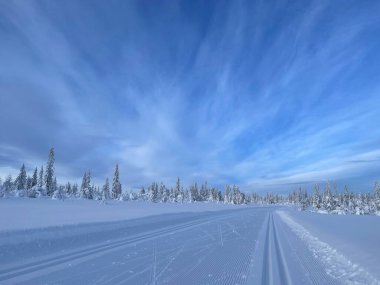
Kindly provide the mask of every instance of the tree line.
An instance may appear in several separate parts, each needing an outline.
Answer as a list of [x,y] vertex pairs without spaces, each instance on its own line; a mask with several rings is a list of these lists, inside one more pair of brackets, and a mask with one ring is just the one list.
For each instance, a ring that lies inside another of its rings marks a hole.
[[301,188],[297,191],[292,192],[288,197],[289,204],[298,205],[301,210],[309,210],[324,213],[366,215],[373,214],[380,215],[380,188],[378,180],[374,182],[373,192],[359,193],[350,191],[346,185],[343,191],[338,191],[337,185],[335,182],[331,188],[331,184],[328,180],[321,190],[319,184],[314,185],[313,193],[309,194],[307,190]]
[[54,148],[51,147],[45,167],[35,168],[32,175],[27,174],[25,164],[21,166],[18,176],[13,180],[11,174],[2,182],[0,177],[0,197],[18,196],[34,198],[44,196],[62,200],[69,198],[79,198],[104,201],[111,200],[119,200],[124,201],[133,200],[148,201],[158,203],[173,203],[214,202],[229,204],[273,204],[294,205],[304,210],[341,214],[380,214],[380,188],[379,183],[375,181],[373,193],[356,193],[349,191],[346,185],[343,192],[338,192],[335,182],[331,190],[330,182],[326,183],[323,191],[320,190],[320,186],[316,184],[311,195],[305,188],[294,191],[287,196],[270,193],[260,195],[254,192],[244,193],[235,185],[226,185],[223,191],[205,182],[199,185],[195,183],[185,188],[178,177],[174,187],[168,187],[162,183],[153,182],[147,188],[143,187],[136,191],[123,191],[120,179],[119,167],[116,163],[111,186],[108,177],[102,187],[97,186],[92,183],[90,170],[86,171],[83,176],[81,185],[74,183],[58,184],[54,169],[55,157]]

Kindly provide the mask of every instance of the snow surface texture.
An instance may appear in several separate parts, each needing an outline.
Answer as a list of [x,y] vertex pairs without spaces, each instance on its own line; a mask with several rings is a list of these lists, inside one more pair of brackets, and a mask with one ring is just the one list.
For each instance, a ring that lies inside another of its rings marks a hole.
[[[343,254],[339,254],[328,244],[314,237],[308,230],[306,219],[295,220],[293,216],[299,217],[300,212],[289,210],[284,206],[278,214],[279,207],[246,207],[209,204],[173,204],[172,213],[160,214],[169,204],[135,203],[112,203],[108,205],[102,205],[92,201],[71,201],[31,200],[36,206],[25,199],[14,200],[8,199],[9,204],[17,207],[1,207],[1,215],[10,210],[7,217],[15,215],[13,228],[19,229],[25,222],[17,219],[27,213],[40,220],[27,229],[15,230],[8,228],[0,232],[0,284],[176,284],[329,284],[379,284],[376,278],[372,276],[361,266],[354,267]],[[119,220],[127,214],[127,208],[131,216],[144,213],[145,217],[126,220]],[[110,222],[106,219],[115,219],[115,215],[118,220]],[[207,209],[218,209],[218,211],[203,211]],[[58,215],[64,215],[71,218],[63,218]],[[23,213],[15,213],[23,208]],[[37,205],[39,215],[35,213]],[[188,211],[182,213],[182,207]],[[61,210],[58,205],[65,205]],[[113,213],[107,214],[107,209]],[[86,218],[80,217],[84,213]],[[310,214],[318,216],[326,215]]]
[[[52,200],[47,198],[34,199],[26,198],[10,198],[8,199],[0,199],[0,231],[9,230],[28,229],[75,224],[101,222],[117,221],[137,218],[161,214],[184,212],[216,211],[230,209],[236,209],[236,205],[228,205],[213,203],[195,203],[191,204],[169,203],[157,203],[133,201],[124,202],[108,200],[105,205],[102,202],[83,199]],[[243,205],[237,207],[244,207]]]
[[311,235],[309,231],[299,224],[294,221],[288,214],[283,211],[277,211],[280,216],[296,234],[299,237],[308,245],[309,250],[313,252],[314,256],[324,264],[325,269],[328,274],[337,279],[342,281],[345,284],[380,284],[378,280],[363,268],[347,259],[344,255],[338,252],[328,244]]

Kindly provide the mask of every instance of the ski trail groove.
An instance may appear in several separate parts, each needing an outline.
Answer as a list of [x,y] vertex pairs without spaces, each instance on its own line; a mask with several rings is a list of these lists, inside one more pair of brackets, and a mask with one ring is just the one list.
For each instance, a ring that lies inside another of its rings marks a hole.
[[74,261],[78,259],[104,252],[110,251],[121,247],[159,237],[173,233],[186,230],[212,221],[217,218],[212,219],[208,219],[204,221],[196,221],[178,225],[146,234],[142,234],[136,237],[132,237],[117,241],[99,245],[65,254],[29,263],[23,265],[5,269],[0,271],[0,281],[4,281],[27,274],[45,270],[51,267],[58,266],[69,261]]
[[268,217],[265,239],[264,247],[263,262],[261,284],[278,284],[278,281],[281,281],[281,284],[288,285],[292,284],[288,267],[282,246],[279,237],[276,224],[274,217],[271,212]]
[[270,283],[269,282],[269,277],[271,276],[268,276],[269,271],[269,267],[271,266],[269,259],[269,242],[270,219],[270,213],[268,217],[268,218],[266,234],[264,248],[264,255],[263,264],[262,277],[261,284],[272,284]]
[[283,250],[279,241],[276,226],[276,224],[272,214],[272,223],[273,235],[276,248],[277,258],[279,269],[280,276],[282,281],[282,284],[286,284],[291,285],[292,283],[290,278],[289,271],[284,255]]

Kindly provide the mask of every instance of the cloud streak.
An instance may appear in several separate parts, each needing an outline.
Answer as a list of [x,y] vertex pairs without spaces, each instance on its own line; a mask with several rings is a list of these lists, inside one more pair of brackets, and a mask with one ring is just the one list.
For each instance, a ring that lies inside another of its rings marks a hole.
[[22,160],[30,166],[43,163],[49,146],[55,146],[57,153],[57,171],[62,179],[79,179],[87,168],[99,182],[112,174],[113,165],[118,161],[121,165],[123,184],[134,188],[156,180],[171,184],[178,175],[187,182],[206,179],[215,184],[237,183],[245,189],[270,189],[280,191],[299,183],[336,179],[363,188],[378,175],[380,168],[378,161],[380,130],[377,126],[380,114],[379,80],[380,42],[375,35],[380,28],[378,17],[380,4],[369,7],[356,1],[333,2],[327,1],[240,1],[236,2],[218,1],[164,1],[160,4],[141,1],[110,1],[106,5],[100,1],[55,3],[50,1],[8,1],[0,4],[0,59],[0,118],[3,127],[0,133],[0,174],[5,175],[10,169],[17,170]]

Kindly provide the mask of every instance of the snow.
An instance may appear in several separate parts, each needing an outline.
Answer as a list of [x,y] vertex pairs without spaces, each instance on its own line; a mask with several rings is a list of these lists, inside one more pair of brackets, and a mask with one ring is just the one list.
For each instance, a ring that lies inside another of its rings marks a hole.
[[0,231],[28,229],[67,225],[86,223],[118,221],[132,219],[162,214],[185,212],[217,211],[229,209],[237,209],[245,206],[230,205],[213,203],[194,203],[190,204],[170,203],[156,203],[137,201],[117,201],[111,200],[104,204],[98,201],[83,199],[52,200],[47,198],[29,199],[31,198],[10,198],[6,199],[0,199]]
[[288,211],[286,212],[293,221],[307,229],[311,236],[317,237],[322,241],[326,243],[338,252],[343,254],[345,258],[355,265],[359,264],[365,267],[368,272],[380,280],[379,264],[380,258],[380,248],[379,244],[380,238],[380,218],[376,216],[336,215],[322,215],[315,213],[296,211]]
[[283,211],[279,211],[278,213],[283,220],[293,231],[296,235],[308,245],[309,250],[313,253],[314,257],[321,261],[324,265],[326,272],[334,278],[341,281],[345,284],[380,284],[378,280],[375,277],[362,267],[354,263],[341,253],[327,243],[314,236],[304,227],[292,219],[288,214]]
[[110,202],[105,205],[95,201],[81,200],[54,201],[46,199],[13,199],[0,199],[1,228],[0,235],[0,283],[5,284],[284,284],[374,284],[379,284],[378,266],[380,259],[378,243],[379,237],[379,218],[374,216],[328,215],[297,211],[289,207],[267,206],[256,207],[227,205],[211,203],[182,204],[138,202]]

